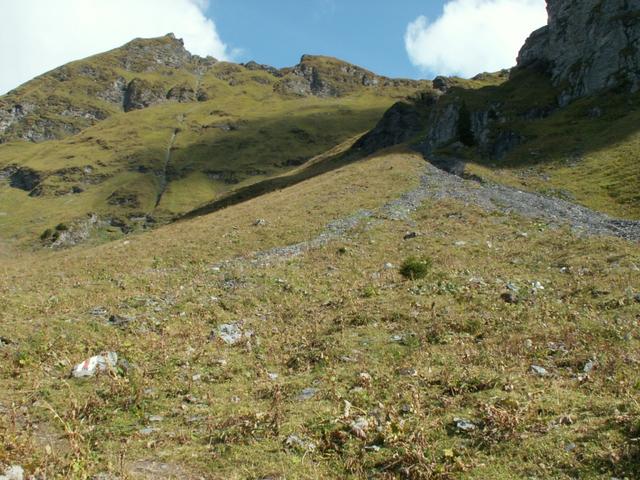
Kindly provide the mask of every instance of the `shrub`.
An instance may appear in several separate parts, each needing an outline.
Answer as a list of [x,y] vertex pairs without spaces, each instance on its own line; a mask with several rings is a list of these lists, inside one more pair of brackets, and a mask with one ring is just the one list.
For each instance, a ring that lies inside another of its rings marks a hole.
[[406,278],[412,280],[424,278],[428,274],[431,269],[432,265],[432,260],[429,258],[423,258],[409,257],[402,264],[400,269],[400,273]]

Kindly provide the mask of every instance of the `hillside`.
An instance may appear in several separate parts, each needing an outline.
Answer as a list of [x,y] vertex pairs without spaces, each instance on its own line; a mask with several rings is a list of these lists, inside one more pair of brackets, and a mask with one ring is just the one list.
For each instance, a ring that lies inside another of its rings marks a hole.
[[[468,175],[571,201],[620,217],[631,219],[640,219],[640,137],[638,131],[640,99],[640,11],[637,2],[549,0],[549,25],[533,33],[522,48],[515,68],[494,74],[481,74],[469,81],[441,77],[434,79],[434,91],[412,101],[401,102],[388,111],[378,125],[358,146],[366,152],[399,143],[410,142],[430,160],[444,167],[457,169],[465,162]],[[469,89],[478,81],[494,83],[481,88]]]
[[430,83],[388,79],[336,59],[304,55],[299,65],[281,71],[253,62],[240,65],[191,56],[172,35],[156,39],[135,40],[121,48],[55,69],[1,97],[0,144],[0,229],[3,237],[37,245],[40,234],[44,234],[45,245],[66,245],[90,238],[115,238],[131,231],[161,224],[223,194],[295,168],[336,145],[368,130],[393,102],[420,89],[430,88]]
[[[45,74],[1,98],[6,106],[32,104],[31,114],[0,120],[0,340],[0,480],[196,480],[399,479],[410,480],[640,479],[640,216],[638,138],[639,20],[634,2],[548,0],[549,24],[531,35],[513,69],[466,78],[442,77],[423,82],[387,79],[334,58],[304,55],[297,66],[280,70],[253,62],[239,65],[191,56],[174,36],[139,41]],[[68,107],[103,111],[102,118],[69,118]],[[94,93],[115,82],[122,95],[107,101]],[[91,64],[96,78],[81,76]]]
[[[640,312],[639,245],[608,237],[580,236],[547,220],[509,214],[510,205],[477,207],[449,195],[454,185],[415,154],[399,151],[380,154],[230,208],[98,247],[22,254],[2,262],[3,345],[0,349],[1,463],[17,464],[51,478],[312,478],[611,478],[635,478],[638,474],[638,339],[635,323]],[[73,365],[101,351],[116,351],[121,362],[115,372],[84,380],[67,378]],[[400,275],[400,267],[412,256],[429,266],[425,277],[411,281]],[[241,331],[241,341],[227,345],[220,334]],[[459,180],[472,193],[475,181]]]

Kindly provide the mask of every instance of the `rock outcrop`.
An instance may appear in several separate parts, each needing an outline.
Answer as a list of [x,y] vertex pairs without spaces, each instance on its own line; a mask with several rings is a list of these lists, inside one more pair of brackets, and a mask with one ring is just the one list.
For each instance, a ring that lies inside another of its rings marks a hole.
[[377,75],[365,69],[331,57],[308,55],[303,55],[299,64],[294,67],[280,70],[283,77],[275,86],[276,91],[285,94],[292,94],[300,96],[339,97],[353,92],[363,88],[413,86],[422,84],[426,87],[427,83],[413,80],[393,79]]
[[165,101],[167,96],[162,85],[154,84],[142,79],[134,78],[128,85],[125,91],[123,103],[124,112],[145,108]]
[[[411,138],[419,138],[418,147],[431,158],[436,158],[439,151],[445,149],[454,153],[465,147],[473,147],[476,154],[484,158],[502,159],[512,150],[528,140],[519,130],[524,122],[542,119],[576,99],[596,94],[603,91],[632,92],[640,91],[640,0],[547,0],[549,19],[548,25],[532,33],[521,50],[516,68],[496,74],[481,74],[470,80],[491,85],[490,91],[475,91],[461,79],[437,77],[433,80],[432,101],[397,104],[389,110],[375,128],[357,143],[356,147],[369,151],[404,142]],[[602,110],[596,109],[588,112],[593,118],[602,115]],[[492,85],[492,75],[497,81]]]
[[572,100],[604,90],[619,88],[633,92],[640,89],[640,0],[547,0],[548,24],[532,34],[520,52],[518,59],[518,67],[539,66],[550,74],[554,85],[561,88],[560,104],[565,105]]
[[15,140],[38,142],[60,138],[77,133],[99,122],[116,113],[144,108],[167,100],[192,101],[205,99],[208,95],[203,91],[194,92],[192,88],[183,82],[179,84],[174,77],[193,77],[193,84],[198,83],[197,79],[218,63],[213,57],[202,58],[191,54],[185,49],[183,41],[170,34],[163,37],[148,39],[136,39],[121,47],[99,55],[62,66],[40,76],[0,98],[0,143]]

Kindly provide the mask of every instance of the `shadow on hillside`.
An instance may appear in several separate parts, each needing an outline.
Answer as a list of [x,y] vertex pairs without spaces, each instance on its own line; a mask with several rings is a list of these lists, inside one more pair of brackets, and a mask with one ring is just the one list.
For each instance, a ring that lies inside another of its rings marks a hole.
[[178,221],[190,219],[215,212],[228,207],[239,204],[266,194],[289,187],[322,174],[327,173],[364,158],[366,155],[350,150],[321,158],[291,173],[268,179],[236,190],[216,200],[175,218],[174,221]]

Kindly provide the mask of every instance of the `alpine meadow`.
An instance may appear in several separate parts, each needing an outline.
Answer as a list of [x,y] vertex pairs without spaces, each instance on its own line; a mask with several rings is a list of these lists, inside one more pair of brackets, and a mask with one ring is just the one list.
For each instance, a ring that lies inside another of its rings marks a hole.
[[640,0],[547,0],[548,24],[529,35],[513,67],[468,78],[439,76],[429,80],[389,78],[331,56],[303,55],[296,66],[277,68],[255,62],[237,63],[192,55],[176,35],[134,39],[119,48],[60,66],[0,96],[0,480],[90,479],[95,480],[178,479],[288,480],[299,479],[607,479],[640,479]]

